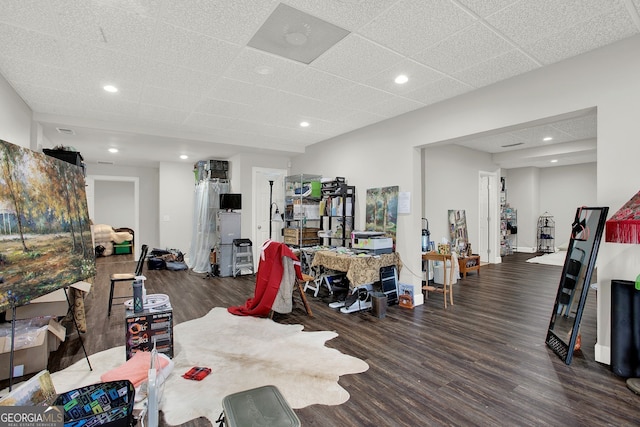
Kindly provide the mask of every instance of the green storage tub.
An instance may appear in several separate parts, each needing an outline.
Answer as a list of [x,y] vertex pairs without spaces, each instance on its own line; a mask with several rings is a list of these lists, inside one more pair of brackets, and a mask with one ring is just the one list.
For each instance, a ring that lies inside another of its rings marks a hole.
[[295,427],[301,425],[299,420],[276,386],[268,385],[228,395],[222,400],[225,425],[229,427],[249,427],[266,425],[284,427]]

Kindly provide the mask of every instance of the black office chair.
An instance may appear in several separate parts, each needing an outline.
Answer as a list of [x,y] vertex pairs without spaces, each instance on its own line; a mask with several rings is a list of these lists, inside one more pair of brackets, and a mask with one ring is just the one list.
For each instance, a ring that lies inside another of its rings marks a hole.
[[[144,264],[145,259],[147,255],[148,250],[148,246],[142,244],[140,256],[138,260],[136,268],[134,273],[115,273],[110,276],[110,291],[108,311],[108,316],[110,316],[113,301],[114,297],[114,287],[116,282],[128,282],[132,283],[136,276],[140,276],[142,272]],[[131,298],[133,296],[124,296],[122,297],[115,297],[116,299]]]

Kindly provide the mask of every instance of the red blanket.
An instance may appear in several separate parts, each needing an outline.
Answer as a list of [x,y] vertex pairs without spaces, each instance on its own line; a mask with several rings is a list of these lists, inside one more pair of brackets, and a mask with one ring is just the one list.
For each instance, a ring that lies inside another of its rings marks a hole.
[[253,298],[248,299],[244,305],[239,306],[229,307],[228,310],[231,314],[249,316],[264,317],[268,316],[279,289],[284,269],[282,258],[285,257],[291,258],[294,262],[295,271],[298,279],[302,279],[299,260],[289,247],[282,243],[269,240],[262,246],[256,280],[256,284]]

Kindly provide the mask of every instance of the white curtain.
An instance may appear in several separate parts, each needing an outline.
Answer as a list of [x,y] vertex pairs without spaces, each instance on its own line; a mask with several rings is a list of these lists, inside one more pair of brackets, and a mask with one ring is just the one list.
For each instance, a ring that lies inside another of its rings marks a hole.
[[190,267],[194,272],[201,273],[207,273],[211,272],[210,257],[211,249],[215,246],[216,236],[216,214],[219,209],[219,195],[229,193],[229,183],[216,180],[202,180],[196,184],[195,191],[196,194],[194,212],[193,229],[189,259]]

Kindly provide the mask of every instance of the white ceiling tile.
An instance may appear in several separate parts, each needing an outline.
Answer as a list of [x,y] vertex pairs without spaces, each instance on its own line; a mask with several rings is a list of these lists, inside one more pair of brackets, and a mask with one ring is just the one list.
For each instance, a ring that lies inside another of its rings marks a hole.
[[145,82],[148,76],[146,71],[149,64],[149,61],[142,57],[114,51],[85,44],[74,42],[65,45],[65,57],[68,59],[65,65],[79,74],[87,81],[93,81],[96,85],[102,81],[107,80],[116,85],[121,81],[125,80],[142,83]]
[[61,67],[65,66],[65,62],[64,51],[60,48],[60,44],[54,37],[29,30],[2,23],[0,23],[0,56],[8,58],[19,58],[36,63],[45,64],[53,66]]
[[477,88],[485,86],[532,70],[539,67],[531,59],[516,49],[506,53],[475,65],[460,72],[455,73],[454,77]]
[[482,136],[465,141],[456,144],[480,151],[492,153],[496,153],[518,149],[528,148],[526,144],[526,140],[512,133],[498,133],[500,134]]
[[[229,68],[225,71],[224,76],[237,80],[269,87],[277,88],[289,81],[305,70],[305,65],[298,62],[267,53],[248,47],[244,47],[240,53],[235,59]],[[267,67],[269,72],[267,75],[259,72],[260,67]]]
[[123,97],[114,97],[108,95],[115,95],[104,92],[106,93],[104,95],[84,97],[82,104],[85,109],[93,111],[116,114],[131,117],[138,117],[139,104],[122,98]]
[[107,80],[87,79],[77,75],[77,92],[82,95],[91,96],[108,99],[123,100],[133,102],[139,102],[142,90],[142,86],[134,82],[123,80],[117,82],[118,93],[109,93],[104,90],[104,86],[108,84],[114,84],[115,82]]
[[619,6],[619,1],[585,0],[567,0],[563,1],[551,0],[527,0],[518,2],[488,17],[487,21],[517,44],[528,44],[536,40],[549,37],[590,18],[616,10]]
[[287,4],[314,16],[332,23],[350,31],[356,30],[396,3],[399,0],[326,0],[322,1],[312,0],[288,0]]
[[361,81],[367,79],[401,61],[404,58],[400,55],[369,41],[362,37],[351,34],[326,52],[313,62],[311,64],[312,67],[335,75],[356,81]]
[[[550,125],[544,125],[527,128],[512,132],[513,135],[528,141],[537,142],[540,146],[549,145],[569,141],[573,139],[570,135],[565,132]],[[550,137],[554,139],[550,141],[543,141],[545,137]]]
[[552,124],[553,127],[567,134],[571,135],[572,138],[577,140],[582,139],[597,138],[597,114],[592,114],[584,117],[580,117],[568,120],[559,121]]
[[16,84],[13,87],[24,100],[36,103],[45,104],[64,106],[80,106],[84,100],[84,96],[75,92],[46,87],[36,86],[25,84]]
[[448,0],[430,0],[425,8],[425,0],[402,0],[389,9],[358,31],[362,35],[405,55],[410,55],[440,41],[474,22],[475,18],[452,2]]
[[238,45],[234,44],[170,25],[160,24],[151,54],[151,59],[177,65],[182,67],[215,75],[221,75],[229,66],[242,48]]
[[425,104],[426,105],[430,105],[448,98],[451,98],[470,91],[473,90],[473,87],[454,79],[447,77],[415,90],[404,95],[405,96]]
[[153,86],[162,87],[172,90],[197,94],[203,94],[217,82],[216,76],[212,76],[206,73],[200,72],[161,62],[154,62],[147,64],[148,73],[146,77],[146,84]]
[[[365,84],[369,85],[388,92],[401,95],[412,91],[442,78],[442,74],[412,60],[406,59],[385,70],[369,79],[365,80]],[[400,74],[406,75],[409,79],[405,84],[398,84],[393,80]]]
[[194,110],[201,100],[201,96],[195,94],[182,92],[151,86],[146,86],[142,91],[140,98],[141,104],[145,104],[174,109],[182,111],[190,111]]
[[227,78],[222,78],[215,83],[206,93],[207,98],[219,99],[249,105],[262,105],[268,102],[266,100],[272,99],[278,94],[275,89]]
[[308,97],[321,100],[329,100],[341,94],[350,87],[354,85],[354,82],[310,67],[305,67],[303,72],[293,76],[280,84],[279,88],[285,91],[302,95]]
[[632,0],[632,1],[635,6],[636,11],[639,15],[640,13],[640,0]]
[[504,53],[513,49],[513,46],[481,23],[477,23],[464,29],[442,41],[414,55],[413,58],[423,64],[427,65],[445,73],[452,74],[460,70],[468,68],[475,64]]
[[192,126],[199,126],[207,128],[223,129],[227,129],[231,127],[237,120],[231,118],[207,114],[197,113],[191,113],[184,122],[185,125]]
[[346,89],[341,93],[328,101],[337,105],[341,105],[347,108],[358,109],[363,109],[373,104],[375,104],[392,99],[394,95],[390,93],[382,91],[372,87],[359,84],[356,84]]
[[477,14],[481,17],[485,17],[498,11],[520,0],[457,0],[462,4]]
[[187,112],[169,108],[162,107],[155,105],[149,105],[143,104],[139,106],[138,117],[152,123],[160,123],[164,125],[177,124],[181,123],[187,118],[188,114]]
[[107,5],[123,9],[129,12],[151,17],[157,17],[159,14],[162,6],[163,0],[97,0]]
[[14,58],[10,59],[6,58],[0,58],[0,71],[5,78],[13,85],[20,84],[26,84],[41,87],[49,87],[64,91],[77,91],[75,72],[65,68],[51,66],[44,64],[39,64]]
[[302,115],[331,121],[340,118],[349,112],[347,108],[333,103],[329,103],[285,92],[279,91],[277,97],[271,101],[274,110],[283,114],[294,115]]
[[139,55],[144,55],[149,52],[153,38],[155,25],[154,19],[116,8],[95,1],[73,0],[52,0],[52,6],[57,16],[60,35],[65,38],[110,49],[117,50]]
[[2,0],[0,3],[0,22],[3,22],[20,26],[27,29],[33,30],[51,35],[56,35],[57,31],[54,16],[49,5],[49,0]]
[[387,119],[385,116],[381,116],[370,112],[359,110],[343,118],[344,123],[348,125],[353,130],[376,123]]
[[638,33],[638,29],[624,7],[620,7],[618,10],[586,20],[546,38],[538,40],[524,46],[525,50],[543,63],[548,64],[583,53]]
[[194,111],[198,113],[236,118],[242,118],[246,119],[252,116],[256,109],[254,106],[217,99],[205,98],[197,106]]
[[162,16],[162,20],[169,23],[223,40],[245,45],[278,4],[278,0],[218,0],[214,1],[192,0],[183,0],[181,1],[166,1],[166,10]]
[[425,104],[409,99],[397,96],[395,96],[390,100],[369,106],[365,110],[372,113],[388,118],[394,117],[420,108],[425,106]]
[[68,116],[70,117],[77,116],[80,111],[81,111],[80,107],[76,108],[68,105],[58,105],[46,104],[34,101],[26,102],[32,110],[37,113],[51,114],[54,115]]

